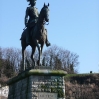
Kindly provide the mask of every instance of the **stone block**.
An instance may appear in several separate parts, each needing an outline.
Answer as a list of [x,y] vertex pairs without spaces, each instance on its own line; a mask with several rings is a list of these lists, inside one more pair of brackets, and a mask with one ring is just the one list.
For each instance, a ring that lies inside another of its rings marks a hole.
[[38,95],[38,99],[57,99],[57,93],[51,93],[43,92],[39,92]]
[[29,78],[29,82],[33,81],[37,82],[35,81],[38,81],[38,76],[34,76],[32,74]]
[[13,94],[14,88],[13,90],[13,85],[10,85],[9,88],[9,94]]
[[27,93],[27,90],[24,90],[22,91],[21,92],[22,95]]
[[34,89],[38,88],[38,85],[32,85],[30,86],[29,84],[28,89]]
[[34,81],[29,81],[28,84],[30,85],[34,85]]
[[41,92],[44,92],[44,90],[45,89],[41,88]]
[[21,99],[20,96],[16,96],[18,97],[14,97],[13,99]]
[[38,97],[29,97],[26,99],[38,99]]
[[22,87],[21,91],[24,91],[25,90],[26,92],[27,88],[28,87]]
[[8,99],[13,99],[13,95],[8,95]]
[[51,82],[52,87],[53,86],[57,86],[57,83],[55,82]]
[[25,94],[21,94],[20,97],[22,99],[27,99],[27,97],[26,92]]
[[21,94],[21,92],[16,92],[15,94],[14,92],[14,97],[20,96]]
[[19,88],[15,88],[14,94],[15,93],[16,93],[20,92],[21,94],[21,87]]
[[27,97],[38,97],[38,92],[31,92],[27,94]]
[[26,79],[22,79],[21,83],[22,81],[22,85],[25,84],[27,84],[28,80],[28,78],[24,78]]
[[61,76],[51,76],[51,79],[56,79],[60,77]]
[[34,85],[39,85],[40,84],[39,80],[38,82],[34,82]]
[[22,83],[22,88],[29,86],[28,85],[28,83],[24,83],[23,85]]
[[38,92],[38,88],[33,88],[32,87],[31,92]]
[[18,89],[22,87],[22,85],[23,85],[21,80],[16,83],[16,88],[18,88]]

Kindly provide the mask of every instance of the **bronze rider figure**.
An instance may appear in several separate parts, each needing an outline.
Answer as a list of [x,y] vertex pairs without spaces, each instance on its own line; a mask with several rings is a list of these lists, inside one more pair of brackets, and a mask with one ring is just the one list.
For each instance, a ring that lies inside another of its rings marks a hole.
[[[35,6],[36,4],[36,0],[26,0],[28,1],[30,6],[29,7],[28,6],[26,10],[25,21],[25,26],[27,27],[26,40],[26,45],[29,45],[30,43],[30,38],[29,40],[30,37],[31,29],[34,28],[34,27],[37,22],[37,20],[39,16],[38,10]],[[46,35],[46,42],[45,42],[47,47],[51,45],[49,41],[48,42],[47,33]],[[28,18],[29,16],[29,20]],[[46,29],[46,31],[47,31],[47,30]]]

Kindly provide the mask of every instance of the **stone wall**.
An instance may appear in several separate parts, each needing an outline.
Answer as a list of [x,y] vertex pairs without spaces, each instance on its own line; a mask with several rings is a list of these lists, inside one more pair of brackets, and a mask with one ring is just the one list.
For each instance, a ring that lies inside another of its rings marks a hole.
[[99,99],[99,74],[90,74],[84,75],[86,74],[81,75],[77,74],[79,75],[71,75],[68,77],[67,75],[65,78],[65,91],[66,99]]
[[[65,97],[66,95],[65,99],[99,99],[99,74],[78,74],[74,75],[73,73],[73,75],[67,74],[65,77]],[[41,87],[46,87],[43,89],[46,89],[47,86],[43,86]],[[42,92],[41,95],[43,98]],[[32,79],[32,75],[30,78]],[[34,86],[32,87],[37,87],[35,86]],[[25,86],[24,84],[23,86]],[[3,97],[2,99],[4,99]]]
[[66,99],[64,98],[65,96],[65,84],[63,75],[65,75],[65,72],[64,71],[60,71],[56,70],[58,71],[53,70],[55,71],[49,70],[30,70],[30,71],[23,73],[14,78],[10,80],[9,79],[8,85],[9,83],[9,92],[8,99]]
[[[65,93],[62,91],[65,91],[65,87],[63,81],[63,77],[57,76],[32,76],[28,77],[19,81],[15,83],[10,85],[9,88],[9,98],[7,99],[33,99],[31,98],[36,99],[40,99],[44,97],[50,97],[52,99],[57,99],[57,97],[60,97],[62,98],[60,94],[61,93]],[[59,89],[58,96],[57,95],[57,89],[58,91]]]

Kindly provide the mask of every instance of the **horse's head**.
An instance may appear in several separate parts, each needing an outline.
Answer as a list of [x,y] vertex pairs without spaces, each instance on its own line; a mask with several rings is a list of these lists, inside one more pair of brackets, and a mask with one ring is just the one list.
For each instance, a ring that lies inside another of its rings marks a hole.
[[42,9],[41,10],[40,14],[41,16],[44,20],[44,21],[49,22],[49,7],[48,9],[49,5],[49,2],[48,5],[45,5],[45,2],[44,5]]

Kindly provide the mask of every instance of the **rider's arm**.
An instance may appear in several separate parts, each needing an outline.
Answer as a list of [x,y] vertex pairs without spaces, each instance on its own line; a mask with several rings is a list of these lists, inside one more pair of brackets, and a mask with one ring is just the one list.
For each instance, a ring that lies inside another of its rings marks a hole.
[[37,15],[39,18],[39,13],[37,8],[36,7]]
[[25,17],[25,26],[27,26],[28,20],[28,8],[27,6]]

